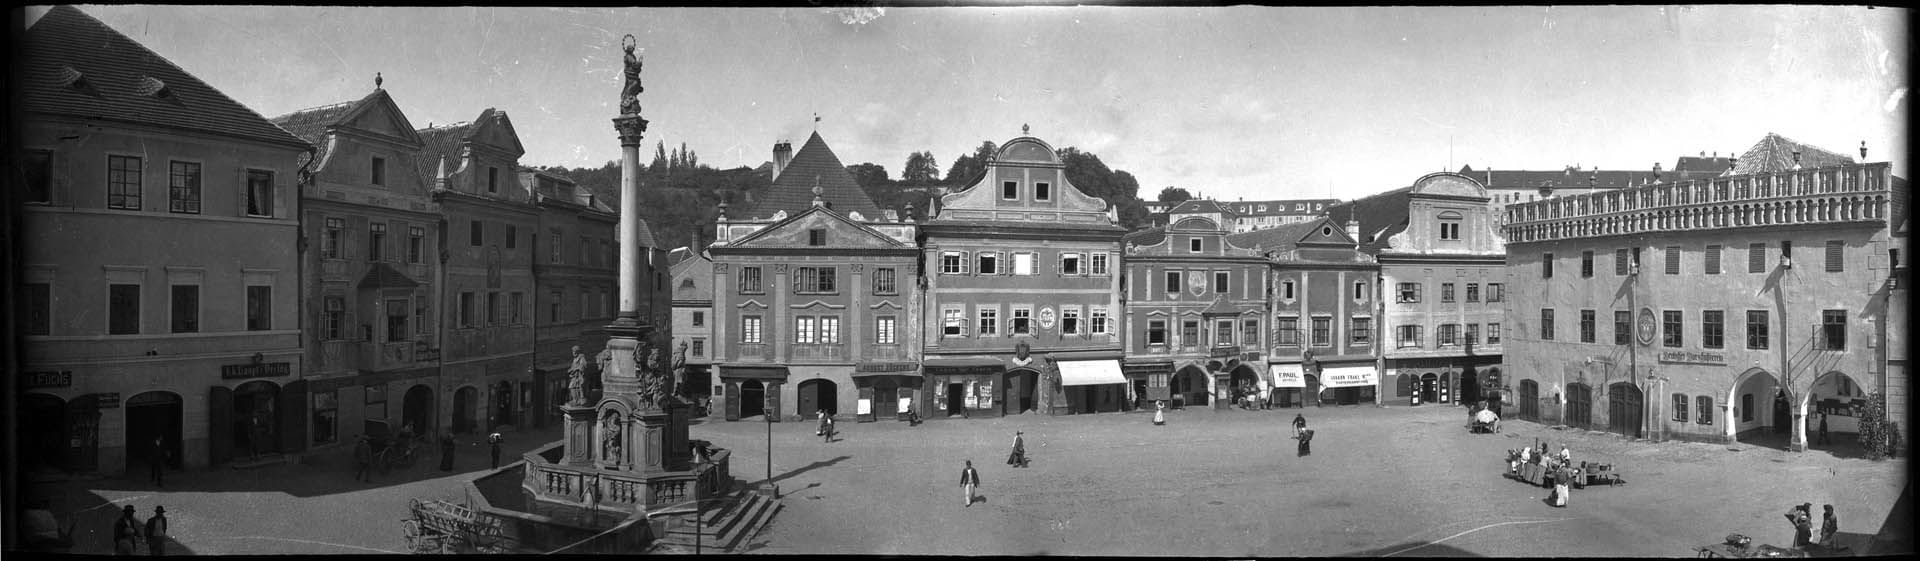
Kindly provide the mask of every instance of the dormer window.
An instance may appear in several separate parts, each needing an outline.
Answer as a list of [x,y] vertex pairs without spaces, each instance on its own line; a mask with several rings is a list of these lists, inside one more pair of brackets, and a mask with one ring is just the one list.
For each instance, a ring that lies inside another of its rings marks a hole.
[[177,101],[173,93],[169,86],[160,80],[149,76],[143,76],[139,83],[137,90],[139,94],[166,101]]
[[379,157],[372,157],[370,164],[370,176],[369,180],[371,185],[385,185],[385,169],[386,159]]
[[1037,182],[1035,185],[1035,201],[1049,201],[1051,196],[1050,184],[1045,182]]
[[1460,228],[1463,217],[1460,213],[1450,211],[1442,213],[1437,217],[1439,221],[1439,239],[1444,240],[1461,240]]
[[497,193],[498,185],[498,169],[494,167],[489,167],[488,169],[487,188],[489,193]]
[[1197,237],[1189,238],[1189,251],[1193,253],[1198,253],[1202,251],[1202,239]]
[[826,246],[826,230],[822,228],[809,229],[809,246]]
[[98,92],[88,78],[82,73],[70,66],[62,66],[58,82],[61,86],[66,87],[87,95],[98,96]]
[[1003,181],[1001,197],[1004,200],[1018,200],[1018,181]]

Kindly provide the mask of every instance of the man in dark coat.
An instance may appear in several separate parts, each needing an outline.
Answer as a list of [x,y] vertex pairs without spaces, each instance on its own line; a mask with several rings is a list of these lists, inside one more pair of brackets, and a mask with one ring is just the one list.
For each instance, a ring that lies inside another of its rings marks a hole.
[[1026,457],[1023,439],[1021,431],[1016,431],[1016,438],[1013,444],[1013,448],[1007,462],[1010,466],[1017,467],[1027,467],[1028,461]]
[[157,505],[154,509],[154,515],[146,521],[145,530],[145,536],[149,551],[151,556],[163,556],[165,552],[166,537],[168,533],[168,525],[164,507]]
[[1292,425],[1295,431],[1296,437],[1299,437],[1306,428],[1307,424],[1304,418],[1303,414],[1296,414],[1296,418],[1292,421]]
[[168,454],[162,438],[156,436],[153,440],[149,452],[149,457],[151,477],[155,485],[163,487],[163,475],[168,458]]
[[961,479],[961,484],[966,496],[966,506],[970,507],[975,500],[975,491],[979,484],[979,478],[977,472],[972,465],[970,460],[966,460]]
[[1313,436],[1313,430],[1302,430],[1298,438],[1297,457],[1301,457],[1311,454],[1310,446],[1310,442]]
[[141,538],[141,524],[136,518],[136,508],[130,504],[123,507],[123,515],[116,520],[113,532],[115,555],[133,555]]
[[454,467],[455,442],[450,432],[442,435],[440,441],[441,462],[440,471],[452,471]]
[[499,433],[495,432],[490,434],[488,440],[489,440],[491,464],[494,469],[498,468],[502,450],[503,436]]
[[364,435],[360,435],[357,440],[353,454],[353,459],[355,467],[355,481],[370,481],[370,470],[373,457],[373,452],[369,439]]

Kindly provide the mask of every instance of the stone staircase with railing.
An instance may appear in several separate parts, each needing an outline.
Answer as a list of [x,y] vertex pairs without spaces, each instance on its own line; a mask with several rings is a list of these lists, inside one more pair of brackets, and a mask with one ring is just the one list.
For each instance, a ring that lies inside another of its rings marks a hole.
[[655,551],[693,553],[696,548],[696,538],[701,551],[734,552],[770,523],[782,506],[778,499],[759,490],[739,490],[699,517],[698,523],[692,515],[675,517],[667,523],[664,535],[657,537],[654,543]]

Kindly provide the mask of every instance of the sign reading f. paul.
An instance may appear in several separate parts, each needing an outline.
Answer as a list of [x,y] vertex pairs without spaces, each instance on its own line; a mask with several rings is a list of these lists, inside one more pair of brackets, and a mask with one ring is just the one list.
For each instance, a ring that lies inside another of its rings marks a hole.
[[281,377],[291,375],[290,362],[276,362],[272,363],[260,363],[229,365],[222,365],[222,379],[235,379]]

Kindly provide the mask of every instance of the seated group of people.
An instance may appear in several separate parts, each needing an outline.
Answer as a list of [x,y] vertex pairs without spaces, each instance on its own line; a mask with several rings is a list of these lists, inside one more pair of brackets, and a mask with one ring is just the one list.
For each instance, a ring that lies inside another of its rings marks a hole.
[[1536,451],[1535,447],[1524,447],[1517,450],[1509,450],[1509,473],[1517,475],[1521,465],[1530,464],[1540,464],[1545,465],[1547,472],[1556,473],[1563,467],[1572,469],[1577,478],[1579,467],[1572,463],[1570,451],[1563,445],[1558,454],[1548,454],[1546,444],[1541,442]]

